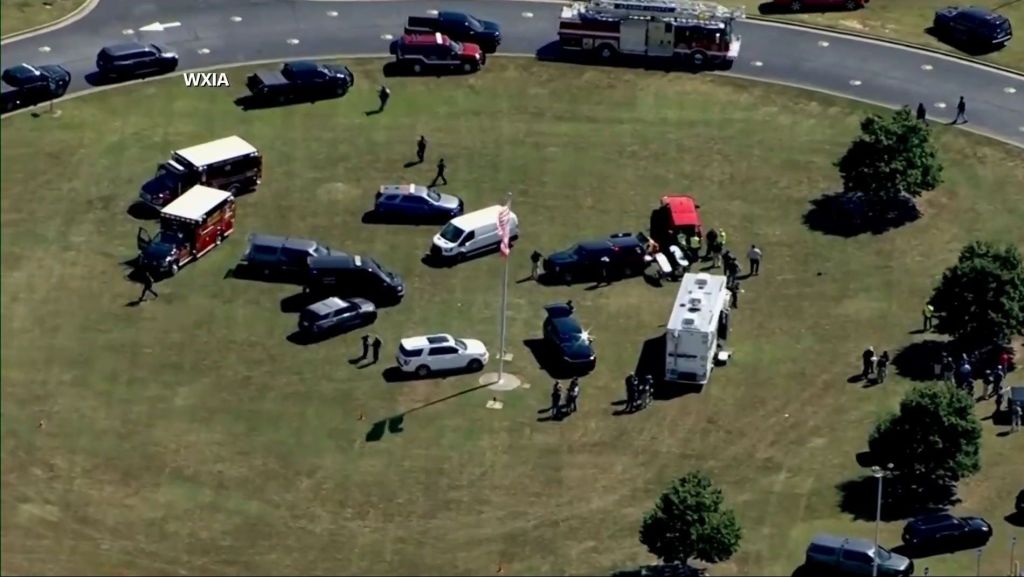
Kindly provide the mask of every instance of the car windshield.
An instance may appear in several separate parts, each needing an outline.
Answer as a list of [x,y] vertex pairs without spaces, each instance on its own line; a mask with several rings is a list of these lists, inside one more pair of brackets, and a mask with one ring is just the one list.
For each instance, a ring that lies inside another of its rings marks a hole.
[[462,44],[458,42],[451,40],[449,45],[453,53],[461,53],[462,51]]
[[176,179],[181,176],[179,172],[173,169],[166,164],[162,164],[157,167],[155,177],[164,177],[168,179]]
[[439,236],[444,240],[451,243],[456,243],[465,235],[465,231],[452,223],[448,223],[442,230]]
[[372,266],[378,271],[388,278],[394,280],[395,276],[393,273],[385,269],[376,260],[371,258],[372,259],[367,259]]
[[322,246],[317,244],[313,251],[315,256],[328,256],[330,251],[329,247]]
[[468,347],[467,346],[465,342],[461,339],[454,339],[454,343],[456,347],[460,349],[462,351],[466,351]]
[[482,31],[484,28],[482,24],[478,20],[471,16],[467,16],[467,21],[471,29],[475,31]]
[[161,230],[154,240],[155,243],[176,246],[184,243],[184,235],[180,231],[170,230]]
[[884,562],[890,560],[892,556],[890,552],[883,547],[879,546],[877,549],[877,556],[878,560]]
[[436,203],[441,201],[441,195],[433,189],[427,189],[426,193],[426,197]]
[[587,248],[582,245],[577,245],[572,249],[572,254],[577,257],[584,257],[590,252]]

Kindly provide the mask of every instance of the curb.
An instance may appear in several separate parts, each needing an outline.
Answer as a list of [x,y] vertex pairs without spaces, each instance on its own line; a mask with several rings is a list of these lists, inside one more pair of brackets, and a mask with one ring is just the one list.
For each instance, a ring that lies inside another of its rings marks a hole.
[[1019,76],[1024,75],[1024,71],[993,63],[949,50],[945,50],[874,34],[845,29],[794,21],[780,17],[761,15],[747,15],[745,19],[753,21],[760,21],[818,32],[824,32],[899,46],[906,48],[913,49],[959,60],[980,66]]
[[[94,87],[54,100],[54,104],[116,88],[178,77],[186,73],[218,71],[283,62],[282,58],[221,64],[181,71],[174,74],[147,78],[126,82]],[[783,81],[760,78],[739,73],[719,72],[721,76],[782,86],[815,92],[842,99],[855,101],[891,110],[899,108],[871,100],[824,89]],[[298,60],[314,60],[367,59],[390,58],[389,54],[364,54],[328,54],[288,58]],[[967,126],[960,126],[959,129],[1017,148],[1024,148],[1024,144],[1018,143],[1003,137]],[[509,53],[491,56],[500,58],[531,59],[536,58],[536,54],[522,53]],[[0,116],[0,120],[31,111],[47,104],[45,103],[33,107],[25,108]],[[938,115],[932,118],[939,119]]]
[[100,0],[88,0],[68,14],[62,17],[47,23],[35,26],[0,37],[0,44],[5,44],[34,36],[40,34],[55,30],[72,23],[83,17],[94,9],[98,4]]

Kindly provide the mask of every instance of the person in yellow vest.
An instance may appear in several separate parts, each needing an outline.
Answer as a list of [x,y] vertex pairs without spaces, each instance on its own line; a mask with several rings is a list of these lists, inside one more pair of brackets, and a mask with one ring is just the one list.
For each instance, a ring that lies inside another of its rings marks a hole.
[[712,268],[716,268],[721,265],[722,255],[725,249],[726,241],[726,231],[723,229],[718,229],[718,236],[716,244],[712,249]]
[[922,310],[923,324],[923,331],[927,331],[932,328],[933,324],[934,309],[930,304],[926,304]]
[[697,235],[689,236],[688,243],[688,260],[691,262],[698,262],[701,245],[701,238]]

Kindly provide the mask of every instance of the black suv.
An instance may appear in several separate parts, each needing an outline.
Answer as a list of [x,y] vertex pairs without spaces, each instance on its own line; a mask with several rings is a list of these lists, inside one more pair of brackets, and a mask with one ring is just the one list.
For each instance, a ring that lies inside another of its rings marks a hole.
[[104,47],[98,54],[96,60],[96,67],[100,74],[111,78],[137,76],[166,73],[174,71],[178,64],[178,55],[156,44],[143,44],[135,42],[131,42]]
[[372,258],[342,253],[333,253],[328,255],[313,257],[309,262],[307,279],[304,290],[314,294],[337,296],[344,298],[363,298],[378,304],[397,304],[404,296],[405,290],[404,283],[401,277],[387,270]]
[[902,538],[904,545],[920,550],[937,551],[954,551],[986,545],[993,534],[991,524],[979,517],[959,517],[945,513],[918,517],[908,522],[903,529]]
[[604,267],[610,277],[623,278],[642,274],[645,267],[644,259],[648,240],[646,236],[640,233],[617,233],[600,240],[583,241],[566,250],[554,253],[544,259],[543,267],[546,274],[567,284],[571,284],[578,280],[591,280],[599,278]]
[[273,278],[304,283],[311,258],[332,255],[331,249],[313,240],[255,234],[249,236],[249,246],[242,257],[240,265],[243,272],[266,278]]
[[33,105],[59,98],[65,94],[71,80],[71,74],[64,68],[57,65],[34,66],[23,63],[7,69],[2,72],[3,89],[2,94],[2,112],[8,112],[20,107]]
[[1012,37],[1012,25],[1007,17],[980,7],[965,7],[953,6],[935,11],[932,32],[938,37],[951,43],[965,47],[983,48],[991,50],[1003,47]]

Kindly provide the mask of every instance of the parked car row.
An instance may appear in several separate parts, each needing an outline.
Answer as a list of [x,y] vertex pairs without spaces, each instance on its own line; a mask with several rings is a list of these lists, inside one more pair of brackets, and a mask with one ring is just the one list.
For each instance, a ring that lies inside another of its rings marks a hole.
[[440,11],[437,16],[427,17],[410,16],[401,37],[391,44],[390,51],[395,57],[395,65],[415,74],[454,72],[470,73],[478,71],[486,64],[487,54],[496,52],[502,41],[500,26],[495,22],[479,19],[469,14],[452,11]]

